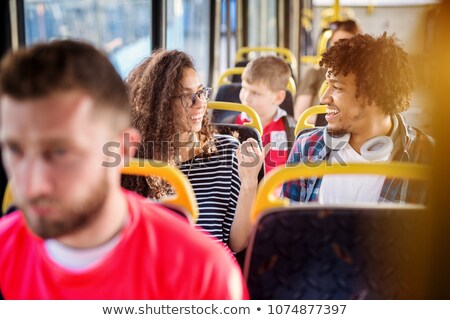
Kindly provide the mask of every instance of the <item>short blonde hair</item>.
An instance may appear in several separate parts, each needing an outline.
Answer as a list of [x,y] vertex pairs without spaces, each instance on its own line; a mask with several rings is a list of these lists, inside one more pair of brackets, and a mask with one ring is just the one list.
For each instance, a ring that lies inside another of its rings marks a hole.
[[292,72],[289,66],[285,61],[278,57],[274,56],[262,56],[264,57],[259,57],[249,62],[245,68],[242,75],[242,80],[252,84],[262,82],[272,91],[285,90]]

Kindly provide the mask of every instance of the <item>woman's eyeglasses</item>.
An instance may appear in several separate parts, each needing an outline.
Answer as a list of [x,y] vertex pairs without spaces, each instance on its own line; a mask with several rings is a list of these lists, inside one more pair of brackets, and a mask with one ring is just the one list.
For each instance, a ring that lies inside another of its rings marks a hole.
[[192,108],[195,104],[197,97],[200,101],[205,102],[206,102],[210,99],[212,89],[208,87],[205,87],[200,90],[194,93],[190,94],[184,94],[180,96],[182,103],[184,108]]

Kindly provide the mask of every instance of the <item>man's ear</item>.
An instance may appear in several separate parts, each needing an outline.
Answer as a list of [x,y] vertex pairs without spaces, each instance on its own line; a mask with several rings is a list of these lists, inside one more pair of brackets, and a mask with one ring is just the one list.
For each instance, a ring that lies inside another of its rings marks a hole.
[[140,135],[137,129],[133,128],[130,127],[122,131],[121,151],[125,159],[128,159],[135,156],[137,152],[140,145],[141,139]]
[[276,94],[276,98],[275,99],[274,104],[279,105],[285,100],[286,96],[286,91],[284,90],[278,90]]

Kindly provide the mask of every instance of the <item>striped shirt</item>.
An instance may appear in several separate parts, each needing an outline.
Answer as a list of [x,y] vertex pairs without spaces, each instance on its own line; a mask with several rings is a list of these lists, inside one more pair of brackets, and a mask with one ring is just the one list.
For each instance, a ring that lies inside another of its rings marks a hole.
[[228,244],[230,233],[231,225],[233,221],[239,194],[240,182],[238,171],[238,163],[235,152],[239,146],[239,142],[231,136],[221,135],[214,135],[217,152],[208,158],[201,155],[197,156],[193,159],[182,163],[180,169],[188,178],[193,188],[199,208],[199,216],[196,224],[209,232],[211,236],[224,243]]

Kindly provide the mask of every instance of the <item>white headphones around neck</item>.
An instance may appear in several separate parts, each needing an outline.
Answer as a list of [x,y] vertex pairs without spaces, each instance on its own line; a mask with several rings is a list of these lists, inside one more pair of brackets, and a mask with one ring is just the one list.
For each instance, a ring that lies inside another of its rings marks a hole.
[[[387,136],[380,136],[374,137],[366,141],[361,147],[361,156],[365,159],[372,162],[378,162],[390,160],[393,155],[395,135],[397,134],[398,122],[397,118],[394,116],[392,117],[393,123],[393,128],[389,137]],[[343,148],[349,143],[350,137],[350,133],[347,133],[341,136],[334,136],[328,132],[327,126],[325,127],[324,134],[324,139],[325,145],[329,148],[334,151],[338,151]]]

